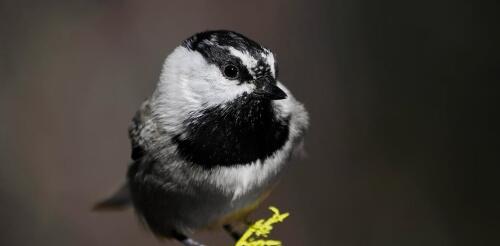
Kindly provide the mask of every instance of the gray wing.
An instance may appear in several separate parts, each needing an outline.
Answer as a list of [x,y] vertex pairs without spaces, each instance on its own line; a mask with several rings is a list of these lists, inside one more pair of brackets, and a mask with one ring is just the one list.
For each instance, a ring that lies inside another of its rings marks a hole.
[[152,119],[152,115],[149,100],[144,101],[140,108],[136,113],[133,119],[129,128],[129,136],[131,143],[132,148],[131,157],[134,161],[141,159],[147,152],[150,145],[152,138],[153,131],[155,130],[155,126],[151,119]]
[[[128,130],[129,136],[132,146],[132,152],[131,156],[135,164],[138,160],[142,159],[147,152],[151,141],[151,136],[155,133],[150,130],[155,128],[155,127],[151,120],[151,113],[148,99],[141,105],[140,109],[136,113]],[[129,184],[124,184],[109,197],[99,202],[94,206],[93,210],[99,211],[104,210],[113,210],[125,208],[131,203]]]

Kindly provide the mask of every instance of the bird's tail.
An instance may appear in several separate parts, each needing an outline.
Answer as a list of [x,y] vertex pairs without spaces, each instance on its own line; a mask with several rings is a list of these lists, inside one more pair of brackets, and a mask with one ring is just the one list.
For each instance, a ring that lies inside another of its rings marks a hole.
[[127,208],[131,204],[131,200],[129,188],[127,184],[123,184],[113,195],[101,201],[94,205],[95,206],[91,209],[94,211],[120,210],[123,209]]

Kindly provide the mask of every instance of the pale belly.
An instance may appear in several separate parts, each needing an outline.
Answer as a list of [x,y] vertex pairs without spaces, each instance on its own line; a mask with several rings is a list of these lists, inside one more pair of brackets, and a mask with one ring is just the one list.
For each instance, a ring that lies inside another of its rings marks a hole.
[[[196,230],[213,228],[225,224],[245,220],[248,214],[252,212],[268,195],[278,180],[283,167],[291,152],[288,144],[284,149],[262,163],[255,163],[251,165],[243,165],[232,167],[226,167],[211,171],[210,175],[195,180],[194,177],[203,176],[200,169],[198,175],[194,175],[192,169],[183,172],[188,174],[190,181],[184,183],[184,186],[179,186],[181,180],[170,180],[176,188],[170,189],[157,187],[150,198],[148,194],[146,201],[142,205],[143,215],[150,225],[159,228],[158,233],[168,237],[169,232],[174,231],[185,234],[190,234]],[[158,178],[163,187],[169,183],[168,179],[180,179],[179,175]]]
[[268,183],[264,186],[256,187],[235,198],[235,197],[208,189],[201,192],[196,195],[179,199],[179,203],[177,207],[177,211],[173,217],[180,226],[175,229],[188,233],[194,230],[217,228],[225,224],[245,221],[250,213],[257,208],[260,203],[269,195],[274,185]]

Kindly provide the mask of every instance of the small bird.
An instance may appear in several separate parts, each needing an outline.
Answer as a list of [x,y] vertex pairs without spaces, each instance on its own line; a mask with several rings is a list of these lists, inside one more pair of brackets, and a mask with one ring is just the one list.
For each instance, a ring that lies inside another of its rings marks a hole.
[[236,240],[239,236],[232,226],[246,223],[248,216],[270,192],[276,183],[286,163],[293,154],[301,152],[304,134],[308,126],[308,115],[303,105],[295,99],[287,88],[278,81],[278,69],[276,57],[270,50],[234,31],[218,30],[198,33],[183,41],[165,60],[157,86],[151,97],[144,101],[132,120],[129,132],[132,148],[132,162],[128,168],[127,181],[114,195],[94,206],[96,210],[128,207],[131,203],[138,215],[154,234],[161,238],[175,239],[188,246],[202,245],[189,237],[193,232],[200,229],[224,227]]

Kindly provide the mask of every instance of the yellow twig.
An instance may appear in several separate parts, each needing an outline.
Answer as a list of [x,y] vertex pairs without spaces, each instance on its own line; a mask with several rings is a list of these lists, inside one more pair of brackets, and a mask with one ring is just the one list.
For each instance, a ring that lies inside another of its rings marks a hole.
[[273,228],[273,224],[277,223],[282,221],[290,215],[287,213],[281,214],[277,208],[273,207],[268,207],[273,213],[272,217],[271,217],[266,220],[262,219],[252,224],[238,241],[235,246],[280,246],[282,245],[281,241],[263,239],[268,237]]

